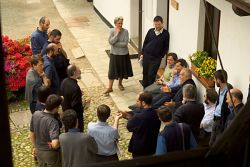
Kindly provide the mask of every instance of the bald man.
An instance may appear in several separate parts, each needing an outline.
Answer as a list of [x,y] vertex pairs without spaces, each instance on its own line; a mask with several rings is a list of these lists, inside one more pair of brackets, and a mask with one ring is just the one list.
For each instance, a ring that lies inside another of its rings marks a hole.
[[47,32],[50,26],[50,20],[46,17],[42,17],[39,21],[39,27],[37,27],[37,28],[31,35],[31,43],[32,53],[33,55],[38,54],[40,54],[42,49],[44,45],[47,41],[48,40],[48,36]]
[[[239,89],[233,88],[234,89],[230,89],[230,92],[232,96],[232,100],[230,97],[229,92],[227,92],[226,101],[228,104],[229,110],[230,108],[230,113],[227,118],[225,125],[225,128],[228,128],[236,115],[234,114],[238,114],[241,111],[244,106],[244,104],[242,102],[243,98],[243,94],[242,93]],[[234,107],[232,106],[235,106],[235,110],[234,112]]]
[[55,67],[53,57],[57,55],[58,53],[58,48],[56,44],[52,43],[48,45],[46,49],[46,53],[43,57],[44,61],[44,66],[43,70],[45,74],[48,79],[48,86],[50,89],[52,94],[58,94],[59,87],[60,85],[60,81]]

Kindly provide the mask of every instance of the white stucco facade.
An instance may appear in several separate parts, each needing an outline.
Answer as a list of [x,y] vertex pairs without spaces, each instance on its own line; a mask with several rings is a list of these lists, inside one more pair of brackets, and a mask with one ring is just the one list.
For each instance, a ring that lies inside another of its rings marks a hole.
[[[218,46],[224,67],[228,74],[228,81],[235,87],[243,91],[245,102],[248,92],[250,70],[249,66],[250,60],[250,16],[241,17],[235,14],[232,9],[232,4],[224,0],[209,0],[207,1],[220,10],[221,14],[220,19],[219,37]],[[179,10],[174,9],[170,4],[169,7],[169,22],[170,44],[169,51],[177,53],[179,57],[188,60],[188,55],[198,50],[202,50],[204,41],[205,11],[204,5],[202,0],[178,0],[179,6]],[[136,0],[94,0],[94,5],[110,23],[113,23],[113,17],[121,15],[124,17],[124,27],[130,31],[135,32],[133,25],[138,25],[135,19],[132,19],[137,12],[135,8],[131,7]],[[167,18],[164,13],[164,5],[167,11],[166,1],[158,0],[143,0],[142,34],[142,38],[144,39],[148,29],[153,26],[152,19],[158,14],[164,14],[163,18]],[[205,89],[197,80],[195,80],[198,87],[200,96],[204,93]],[[218,62],[217,70],[221,68]]]

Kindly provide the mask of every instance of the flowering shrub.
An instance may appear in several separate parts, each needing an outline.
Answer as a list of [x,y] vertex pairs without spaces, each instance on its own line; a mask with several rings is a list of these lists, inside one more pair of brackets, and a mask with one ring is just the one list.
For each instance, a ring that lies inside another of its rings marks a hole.
[[210,57],[207,57],[202,63],[200,67],[196,69],[196,71],[199,75],[204,77],[207,78],[213,78],[216,71],[216,69],[217,61],[214,59]]
[[26,74],[30,66],[29,60],[32,53],[31,49],[28,43],[29,43],[29,37],[18,41],[9,39],[8,36],[2,36],[4,59],[5,63],[4,67],[6,79],[6,81],[7,87],[6,85],[7,90],[13,92],[13,91],[17,91],[21,88],[25,87],[26,78]]
[[209,57],[207,52],[203,51],[198,51],[189,56],[189,61],[190,59],[191,63],[197,67],[195,71],[197,72],[199,76],[201,76],[205,78],[213,78],[216,70],[216,66],[217,64],[216,60],[211,57]]

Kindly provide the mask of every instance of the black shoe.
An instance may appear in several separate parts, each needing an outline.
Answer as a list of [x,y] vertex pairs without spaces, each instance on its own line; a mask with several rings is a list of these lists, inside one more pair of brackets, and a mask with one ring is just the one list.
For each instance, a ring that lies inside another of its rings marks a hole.
[[139,80],[140,84],[144,87],[143,80]]

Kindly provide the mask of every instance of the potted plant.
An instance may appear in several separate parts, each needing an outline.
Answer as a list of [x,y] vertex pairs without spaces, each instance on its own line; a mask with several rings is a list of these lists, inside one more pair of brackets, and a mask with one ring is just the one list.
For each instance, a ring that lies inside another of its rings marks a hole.
[[209,88],[214,87],[214,83],[213,79],[216,68],[217,63],[216,60],[211,57],[209,57],[207,52],[203,51],[198,51],[189,56],[189,60],[191,61],[191,69],[194,75],[205,87]]

